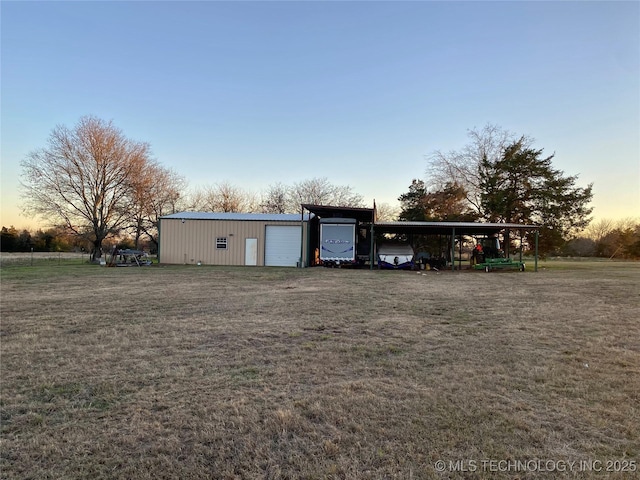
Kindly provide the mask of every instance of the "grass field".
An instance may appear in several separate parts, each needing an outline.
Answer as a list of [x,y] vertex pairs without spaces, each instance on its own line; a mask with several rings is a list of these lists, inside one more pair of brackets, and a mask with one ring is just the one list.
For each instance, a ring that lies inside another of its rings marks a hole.
[[1,309],[0,476],[4,479],[245,479],[634,478],[640,464],[640,263],[542,262],[538,273],[500,272],[390,272],[358,270],[201,267],[112,268],[56,262],[50,266],[6,266],[1,269]]

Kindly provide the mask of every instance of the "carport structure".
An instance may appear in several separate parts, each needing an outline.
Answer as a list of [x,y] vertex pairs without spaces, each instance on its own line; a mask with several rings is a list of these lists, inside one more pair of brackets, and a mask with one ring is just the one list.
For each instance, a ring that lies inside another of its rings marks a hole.
[[[510,223],[456,222],[441,221],[437,222],[399,221],[392,222],[376,221],[376,208],[365,208],[343,207],[306,204],[301,204],[301,215],[306,210],[313,214],[318,218],[328,218],[332,217],[355,218],[360,228],[366,228],[370,233],[370,268],[373,269],[375,256],[375,250],[374,239],[377,234],[420,235],[442,235],[450,237],[451,269],[455,271],[455,240],[464,236],[495,235],[504,232],[518,232],[521,242],[525,232],[530,231],[535,231],[534,270],[538,270],[538,242],[539,226]],[[314,236],[310,234],[306,237],[313,241]],[[520,249],[519,255],[522,262],[522,249]],[[312,251],[313,247],[308,246],[307,251]],[[461,267],[461,258],[457,264]]]
[[[455,222],[423,222],[413,221],[379,222],[373,221],[370,225],[372,239],[377,234],[429,235],[445,235],[451,238],[450,250],[451,256],[451,271],[455,270],[455,240],[464,236],[495,235],[507,231],[518,231],[521,243],[525,231],[535,231],[534,260],[534,271],[538,270],[538,242],[539,226],[510,223]],[[522,261],[522,248],[519,252],[520,261]],[[458,264],[461,268],[461,257]]]
[[[318,225],[319,219],[338,218],[344,218],[355,219],[358,230],[365,229],[372,232],[371,227],[375,220],[375,208],[345,207],[324,205],[310,204],[301,204],[301,219],[306,218],[304,211],[310,212],[308,226],[309,231],[306,237],[308,244],[301,246],[301,251],[309,252],[309,257],[305,265],[311,265],[312,263],[310,256],[319,240]],[[372,262],[374,253],[373,251],[374,243],[371,239],[370,246],[364,254],[369,256]],[[359,245],[360,250],[364,245]]]

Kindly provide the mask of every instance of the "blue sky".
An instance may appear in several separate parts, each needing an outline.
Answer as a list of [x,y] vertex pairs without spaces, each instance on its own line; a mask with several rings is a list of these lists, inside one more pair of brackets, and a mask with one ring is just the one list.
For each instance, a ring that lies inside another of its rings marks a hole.
[[394,203],[415,178],[425,178],[426,156],[436,150],[461,149],[467,142],[467,130],[490,123],[536,139],[535,146],[556,155],[553,165],[571,175],[580,173],[580,186],[594,181],[596,218],[640,217],[640,3],[634,2],[163,2],[1,2],[1,224],[23,227],[34,223],[20,215],[18,189],[21,160],[33,149],[44,147],[51,130],[60,123],[71,127],[87,113],[111,121],[132,139],[148,142],[159,162],[183,175],[192,187],[226,181],[257,193],[276,181],[287,184],[313,177],[327,177],[335,184],[350,185],[368,201]]

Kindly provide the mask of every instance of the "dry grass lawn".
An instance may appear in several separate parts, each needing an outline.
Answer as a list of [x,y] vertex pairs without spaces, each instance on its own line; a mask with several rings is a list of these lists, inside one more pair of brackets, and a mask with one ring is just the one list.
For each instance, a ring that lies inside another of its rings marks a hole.
[[[87,265],[1,268],[1,301],[0,478],[9,479],[263,479],[632,478],[640,460],[640,263],[548,263],[538,272],[440,272],[390,272],[359,270],[196,267],[107,268]],[[593,468],[549,472],[551,462],[588,462]],[[529,462],[527,468],[481,462]],[[533,470],[536,460],[548,462]]]

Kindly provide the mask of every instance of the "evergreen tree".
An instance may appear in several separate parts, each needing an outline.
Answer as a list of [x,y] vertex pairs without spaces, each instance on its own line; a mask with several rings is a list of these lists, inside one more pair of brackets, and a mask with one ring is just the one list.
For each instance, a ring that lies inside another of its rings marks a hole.
[[404,194],[399,197],[402,209],[400,216],[401,220],[424,221],[473,221],[478,218],[477,214],[470,208],[465,189],[456,183],[447,183],[440,190],[429,192],[423,181],[414,179],[409,188],[409,192]]
[[564,176],[564,172],[553,168],[551,162],[554,156],[543,157],[543,149],[537,150],[524,145],[523,138],[506,147],[502,157],[493,161],[485,158],[481,161],[479,169],[482,209],[488,221],[541,225],[539,249],[541,253],[548,253],[562,246],[565,241],[578,231],[582,230],[589,222],[592,209],[589,205],[592,198],[592,183],[584,189],[576,186],[577,176]]
[[399,216],[400,220],[415,221],[426,221],[426,215],[424,207],[424,199],[428,193],[424,181],[416,179],[413,179],[408,192],[401,195],[398,199],[401,204],[401,211]]

